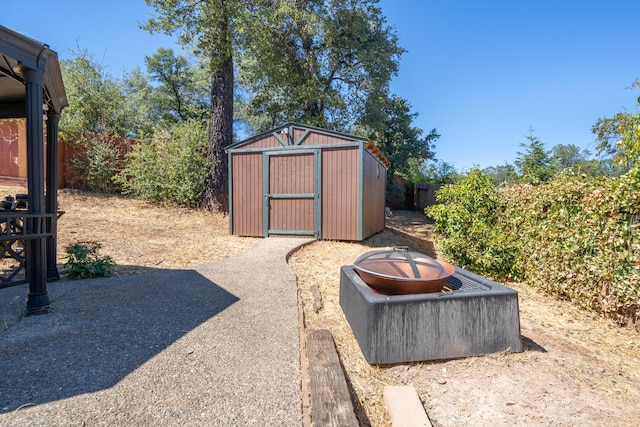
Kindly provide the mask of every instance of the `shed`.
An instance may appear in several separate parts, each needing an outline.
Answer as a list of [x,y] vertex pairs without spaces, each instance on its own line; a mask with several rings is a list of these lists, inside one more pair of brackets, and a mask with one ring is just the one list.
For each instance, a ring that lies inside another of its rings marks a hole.
[[277,235],[296,236],[308,236],[317,239],[359,241],[385,229],[385,213],[386,173],[389,163],[382,153],[366,138],[346,134],[294,123],[288,123],[228,146],[230,232],[234,235],[264,237]]

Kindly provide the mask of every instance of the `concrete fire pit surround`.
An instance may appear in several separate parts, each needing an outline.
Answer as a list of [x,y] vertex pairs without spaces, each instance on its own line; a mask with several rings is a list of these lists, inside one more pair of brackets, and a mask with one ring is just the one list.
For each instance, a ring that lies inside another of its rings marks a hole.
[[522,352],[517,291],[458,267],[446,283],[457,290],[443,292],[408,295],[385,295],[374,292],[361,278],[351,265],[341,267],[339,303],[366,359],[371,364],[391,364],[457,358],[487,354],[505,351]]

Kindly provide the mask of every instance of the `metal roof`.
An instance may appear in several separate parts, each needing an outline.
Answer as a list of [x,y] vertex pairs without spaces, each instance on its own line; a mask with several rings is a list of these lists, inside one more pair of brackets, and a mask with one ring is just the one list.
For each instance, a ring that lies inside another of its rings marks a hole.
[[376,147],[374,143],[366,138],[344,133],[307,125],[292,122],[288,122],[275,128],[250,137],[244,140],[232,144],[225,148],[225,151],[235,150],[254,141],[262,138],[271,134],[279,134],[282,130],[296,128],[327,135],[330,135],[351,140],[355,142],[363,143],[366,148],[383,163],[386,168],[390,167],[390,162],[382,152]]
[[51,110],[59,113],[68,103],[62,77],[57,53],[50,49],[48,45],[23,35],[3,26],[0,26],[0,118],[23,118],[26,114],[25,100],[26,96],[25,83],[23,73],[23,67],[44,72],[44,78],[43,89],[45,100]]
[[270,134],[277,133],[284,129],[294,127],[302,129],[306,129],[320,133],[331,135],[354,140],[355,141],[367,141],[367,138],[360,137],[340,132],[325,129],[308,125],[291,122],[286,123],[274,128],[256,135],[254,135],[244,140],[232,144],[225,149],[227,150],[237,148],[261,138]]

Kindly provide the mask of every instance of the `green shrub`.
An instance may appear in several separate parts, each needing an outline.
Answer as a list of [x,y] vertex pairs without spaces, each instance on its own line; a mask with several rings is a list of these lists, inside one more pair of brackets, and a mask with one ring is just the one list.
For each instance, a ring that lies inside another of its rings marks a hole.
[[208,130],[206,124],[194,120],[174,125],[171,131],[164,129],[156,130],[152,141],[138,143],[127,156],[127,165],[118,176],[117,181],[123,186],[123,192],[135,194],[146,200],[160,203],[193,206],[198,204],[205,188],[208,169],[208,162],[206,152],[208,136]]
[[477,170],[470,172],[460,183],[446,187],[436,195],[441,204],[425,210],[435,221],[436,228],[442,235],[439,248],[462,266],[483,274],[512,277],[556,295],[571,300],[580,306],[600,312],[622,323],[638,323],[640,317],[640,168],[636,168],[619,178],[595,178],[584,176],[573,176],[568,171],[544,184],[536,186],[520,184],[496,191]]
[[123,158],[123,152],[126,148],[123,144],[124,139],[111,137],[101,134],[93,135],[77,135],[72,142],[68,142],[75,153],[70,162],[71,174],[69,179],[71,187],[102,193],[115,193],[120,191],[120,186],[114,178],[122,169],[124,165]]
[[83,243],[75,243],[67,248],[67,260],[64,272],[66,276],[72,279],[82,279],[100,277],[106,277],[111,276],[115,265],[111,257],[98,255],[98,251],[101,246],[97,243],[89,242]]
[[445,237],[440,242],[440,250],[452,258],[461,266],[485,275],[498,276],[507,275],[511,277],[519,277],[517,254],[512,241],[513,236],[509,231],[504,229],[501,214],[503,207],[491,177],[484,174],[476,167],[457,183],[443,186],[436,194],[439,204],[425,208],[425,214],[434,219],[435,229]]

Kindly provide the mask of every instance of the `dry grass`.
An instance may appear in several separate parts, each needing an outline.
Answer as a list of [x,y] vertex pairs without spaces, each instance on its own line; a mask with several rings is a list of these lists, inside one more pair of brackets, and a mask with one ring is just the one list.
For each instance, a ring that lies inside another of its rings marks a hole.
[[95,241],[102,245],[101,251],[111,256],[116,261],[118,274],[134,273],[146,268],[167,268],[172,269],[189,268],[195,265],[224,258],[244,251],[255,243],[255,239],[229,235],[228,217],[207,211],[172,207],[163,208],[131,197],[117,196],[93,195],[71,192],[61,192],[59,199],[60,208],[66,211],[59,221],[59,257],[65,256],[64,247],[79,241]]
[[[408,246],[413,250],[435,256],[430,227],[421,213],[399,212],[389,221],[384,231],[360,243],[319,241],[301,249],[290,258],[290,264],[297,275],[306,328],[330,329],[334,337],[344,369],[350,383],[359,417],[364,425],[385,426],[389,421],[382,399],[384,385],[413,384],[424,402],[425,408],[435,426],[495,425],[632,425],[640,411],[640,335],[634,331],[619,328],[607,321],[519,284],[506,284],[519,290],[521,328],[526,351],[518,354],[502,353],[480,357],[387,366],[369,365],[364,358],[339,306],[339,267],[352,263],[359,255],[373,248]],[[157,268],[181,269],[240,253],[253,245],[257,239],[229,236],[228,217],[198,210],[159,207],[130,197],[95,195],[61,190],[59,194],[60,209],[66,211],[59,222],[59,264],[64,263],[64,248],[75,242],[92,241],[102,244],[101,253],[114,257],[118,274],[130,274]],[[317,284],[325,307],[316,314],[310,289]],[[24,188],[1,187],[0,196],[25,192]]]
[[[111,256],[116,261],[116,274],[130,274],[152,269],[180,269],[228,257],[243,252],[254,244],[256,239],[229,235],[229,216],[201,210],[172,207],[162,207],[131,197],[124,196],[91,194],[72,190],[60,190],[58,198],[59,209],[65,212],[58,222],[58,263],[61,268],[66,260],[66,247],[79,242],[95,242],[101,245],[100,254]],[[0,190],[0,196],[26,192],[26,188],[2,186]]]

